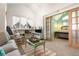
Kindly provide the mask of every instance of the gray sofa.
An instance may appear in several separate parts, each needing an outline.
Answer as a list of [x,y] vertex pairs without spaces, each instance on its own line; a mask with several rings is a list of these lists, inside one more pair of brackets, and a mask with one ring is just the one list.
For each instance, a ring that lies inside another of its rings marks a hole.
[[0,32],[0,48],[3,48],[6,54],[6,56],[20,56],[21,55],[15,42],[15,40],[10,38],[7,32]]

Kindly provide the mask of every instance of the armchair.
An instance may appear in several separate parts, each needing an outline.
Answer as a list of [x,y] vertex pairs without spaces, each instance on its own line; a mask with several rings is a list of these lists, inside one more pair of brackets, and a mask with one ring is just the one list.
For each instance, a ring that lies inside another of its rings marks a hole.
[[6,30],[9,35],[11,39],[14,39],[14,35],[9,25],[8,27],[7,25]]
[[[9,26],[7,26],[6,29],[7,33],[9,37],[9,38],[13,39],[19,39],[20,41],[20,39],[24,40],[24,36],[21,36],[19,32],[17,30],[16,33],[13,33],[13,32]],[[17,40],[15,40],[15,41],[16,41]]]
[[9,26],[8,27],[7,25],[6,30],[8,33],[6,33],[10,35],[8,35],[10,39],[14,39],[17,45],[19,50],[20,50],[23,55],[24,53],[22,46],[23,45],[25,45],[26,48],[26,40],[24,36],[21,36],[19,32],[18,31],[15,33],[14,34]]

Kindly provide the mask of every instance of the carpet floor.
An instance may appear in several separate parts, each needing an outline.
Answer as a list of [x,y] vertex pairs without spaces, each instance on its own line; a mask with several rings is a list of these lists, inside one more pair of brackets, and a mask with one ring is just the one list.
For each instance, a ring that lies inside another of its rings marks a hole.
[[68,42],[68,40],[64,39],[54,39],[56,40],[48,41],[46,43],[46,48],[56,52],[56,56],[79,56],[79,48],[75,48],[69,47]]
[[[79,56],[79,49],[75,48],[70,48],[68,45],[68,40],[62,39],[57,39],[50,41],[46,41],[46,50],[45,54],[42,46],[41,46],[37,48],[36,53],[37,56],[54,56],[52,55],[61,56]],[[24,48],[25,55],[28,56],[33,56],[34,55],[34,51],[33,50],[31,46],[30,48],[29,44],[27,48]]]
[[[42,46],[38,46],[40,47],[36,48],[35,55],[38,56],[55,56],[56,54],[57,53],[53,51],[46,48],[45,47],[45,51],[44,53],[44,48]],[[34,56],[34,52],[33,48],[29,45],[25,48],[24,49],[25,55],[28,56]]]

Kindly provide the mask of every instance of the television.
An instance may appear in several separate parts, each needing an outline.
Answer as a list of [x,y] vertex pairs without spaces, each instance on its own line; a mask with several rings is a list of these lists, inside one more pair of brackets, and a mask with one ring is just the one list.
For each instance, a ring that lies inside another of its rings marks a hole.
[[35,29],[35,32],[40,33],[42,33],[42,29]]

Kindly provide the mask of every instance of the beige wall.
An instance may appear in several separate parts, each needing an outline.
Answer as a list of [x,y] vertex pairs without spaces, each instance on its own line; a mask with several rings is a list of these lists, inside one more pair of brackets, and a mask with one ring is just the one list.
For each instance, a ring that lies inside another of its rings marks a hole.
[[6,19],[6,4],[0,4],[0,32],[5,31],[6,21],[5,23]]

